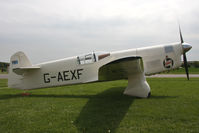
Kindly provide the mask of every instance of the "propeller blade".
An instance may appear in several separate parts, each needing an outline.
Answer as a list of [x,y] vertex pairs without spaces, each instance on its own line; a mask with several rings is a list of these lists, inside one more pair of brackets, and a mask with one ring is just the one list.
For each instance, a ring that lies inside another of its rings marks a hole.
[[185,70],[186,72],[187,78],[189,81],[189,76],[188,67],[186,55],[187,54],[183,53],[183,57]]
[[184,42],[181,31],[180,24],[179,26],[179,30],[180,34],[181,44],[184,43]]
[[179,26],[179,30],[180,36],[181,44],[183,48],[183,58],[185,70],[187,77],[188,81],[189,79],[189,74],[187,60],[186,56],[186,52],[191,49],[191,46],[186,44],[186,46],[183,39],[180,25]]

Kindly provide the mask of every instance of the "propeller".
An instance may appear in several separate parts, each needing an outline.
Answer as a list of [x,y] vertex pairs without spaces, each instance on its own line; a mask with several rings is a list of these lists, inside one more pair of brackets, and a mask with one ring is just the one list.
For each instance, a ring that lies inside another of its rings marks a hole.
[[188,65],[186,56],[186,52],[187,52],[193,47],[189,44],[185,43],[183,39],[181,29],[179,24],[179,30],[181,43],[183,50],[183,59],[185,70],[187,77],[188,81],[189,80],[189,76]]

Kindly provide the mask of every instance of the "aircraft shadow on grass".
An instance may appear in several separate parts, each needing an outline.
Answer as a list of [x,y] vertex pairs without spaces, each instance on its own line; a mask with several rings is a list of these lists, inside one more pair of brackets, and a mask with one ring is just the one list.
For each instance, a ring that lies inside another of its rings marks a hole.
[[[77,128],[78,128],[79,132],[93,133],[102,132],[109,132],[114,133],[118,127],[120,123],[126,114],[129,108],[133,102],[135,98],[136,97],[132,97],[123,95],[123,87],[114,87],[107,90],[96,95],[62,95],[42,94],[44,95],[38,94],[32,94],[28,96],[24,96],[27,97],[35,97],[50,98],[48,97],[57,98],[87,98],[89,99],[85,106],[82,109],[79,115],[76,119],[74,123]],[[2,95],[0,96],[0,100],[25,97],[19,94],[5,94],[7,95]],[[151,98],[159,99],[166,98],[175,98],[175,96],[153,96],[152,94]]]
[[[135,99],[137,99],[136,97],[132,97],[123,95],[123,87],[114,87],[116,88],[111,88],[101,93],[100,93],[94,97],[91,97],[84,107],[83,108],[80,113],[74,124],[75,124],[79,131],[84,133],[100,133],[109,132],[114,133],[123,119],[129,109],[129,108]],[[152,96],[151,98],[157,99],[168,98],[176,98],[176,96]]]
[[[2,94],[4,95],[0,95],[0,100],[12,99],[15,98],[30,97],[36,97],[40,98],[39,97],[43,98],[47,97],[45,98],[93,98],[98,96],[96,95],[60,95],[46,94],[40,95],[42,94],[31,94],[27,96],[22,96],[22,94]],[[149,98],[152,99],[156,99],[171,98],[175,98],[179,96],[153,96],[153,95]],[[143,98],[135,97],[131,97],[132,99],[134,98],[138,99],[142,99]]]
[[93,133],[111,132],[111,133],[115,132],[115,131],[124,117],[130,106],[133,102],[135,98],[123,95],[123,89],[120,87],[114,87],[96,95],[95,97],[91,97],[84,107],[82,109],[79,115],[75,121],[74,123],[80,132]]
[[20,98],[27,97],[25,98],[31,97],[35,97],[50,98],[48,97],[55,98],[87,98],[89,99],[85,106],[81,110],[79,115],[74,122],[74,124],[80,132],[95,133],[100,132],[107,132],[110,130],[111,132],[115,132],[115,131],[128,110],[134,99],[133,97],[123,95],[123,91],[124,91],[123,87],[115,87],[107,90],[96,95],[65,95],[39,94],[32,94],[27,96],[23,96],[20,94],[8,94],[0,95],[0,100],[10,99],[15,98]]

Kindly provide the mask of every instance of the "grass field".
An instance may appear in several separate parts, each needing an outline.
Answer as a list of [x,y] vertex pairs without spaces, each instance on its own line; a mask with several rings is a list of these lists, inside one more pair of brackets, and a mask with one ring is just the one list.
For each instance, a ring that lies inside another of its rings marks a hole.
[[148,81],[151,87],[152,96],[148,99],[141,99],[122,95],[122,93],[127,84],[126,80],[86,84],[81,85],[67,86],[43,89],[28,91],[32,94],[29,96],[20,96],[23,91],[6,88],[7,80],[0,80],[0,132],[5,133],[74,133],[78,132],[83,133],[134,133],[139,132],[162,133],[187,133],[191,132],[195,133],[199,132],[199,78],[192,78],[189,82],[184,78],[147,78]]
[[0,74],[8,74],[8,72],[4,72],[0,71]]
[[[177,69],[169,71],[163,72],[163,74],[185,74],[185,69],[184,68],[181,68]],[[199,74],[199,68],[190,67],[189,69],[189,73],[192,74]]]

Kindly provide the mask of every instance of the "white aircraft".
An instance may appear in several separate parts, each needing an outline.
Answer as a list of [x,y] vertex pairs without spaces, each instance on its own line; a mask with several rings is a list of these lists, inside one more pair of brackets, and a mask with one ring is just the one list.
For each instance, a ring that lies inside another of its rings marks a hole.
[[182,63],[181,59],[181,55],[183,55],[184,64],[188,80],[189,80],[189,76],[186,55],[185,53],[193,47],[189,44],[184,42],[183,39],[180,28],[179,27],[181,42],[177,43],[170,44],[139,48],[113,52],[99,52],[82,55],[48,62],[35,65],[32,65],[26,56],[23,52],[18,52],[11,56],[8,83],[8,87],[12,88],[21,89],[32,89],[66,85],[85,83],[100,81],[114,80],[121,79],[128,79],[128,85],[123,94],[139,97],[145,98],[150,97],[150,88],[146,80],[145,75],[149,75],[158,73],[164,71],[174,69],[180,67]]

